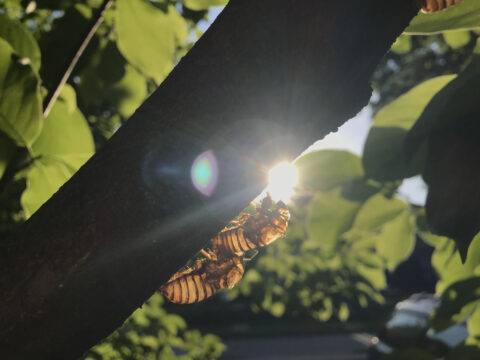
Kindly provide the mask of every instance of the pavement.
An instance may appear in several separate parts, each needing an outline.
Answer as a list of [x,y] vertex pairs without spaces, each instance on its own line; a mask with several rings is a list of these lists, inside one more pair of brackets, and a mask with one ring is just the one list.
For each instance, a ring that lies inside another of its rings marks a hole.
[[238,360],[242,359],[257,360],[322,360],[366,360],[367,347],[373,335],[362,333],[356,333],[352,334],[311,335],[303,336],[289,336],[265,337],[230,339],[224,339],[227,349],[221,358],[227,360]]

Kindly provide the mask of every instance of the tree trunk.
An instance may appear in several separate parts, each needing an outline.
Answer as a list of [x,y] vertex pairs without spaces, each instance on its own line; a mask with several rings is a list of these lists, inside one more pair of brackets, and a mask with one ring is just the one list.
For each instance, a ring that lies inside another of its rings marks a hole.
[[[232,0],[212,26],[155,92],[101,150],[94,155],[65,185],[20,228],[0,257],[0,292],[3,298],[0,310],[0,359],[75,359],[113,331],[163,283],[267,185],[265,170],[280,160],[291,160],[314,141],[323,137],[354,115],[367,103],[371,93],[369,78],[380,59],[418,10],[413,1],[402,0],[326,1],[302,0]],[[212,150],[218,164],[218,182],[211,196],[204,196],[191,185],[190,170],[194,159],[205,150]]]

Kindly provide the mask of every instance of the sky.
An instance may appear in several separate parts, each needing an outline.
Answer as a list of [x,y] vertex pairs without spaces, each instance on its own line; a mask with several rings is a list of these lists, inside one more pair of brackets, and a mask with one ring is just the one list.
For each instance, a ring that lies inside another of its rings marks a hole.
[[[314,143],[307,151],[330,149],[346,150],[361,156],[363,152],[363,148],[367,137],[372,119],[372,110],[367,106],[353,118],[349,120],[340,127],[337,132],[331,133],[324,138]],[[419,175],[405,180],[398,190],[398,196],[403,199],[413,204],[423,206],[425,203],[427,192],[427,186]]]
[[[331,149],[346,150],[361,156],[363,152],[363,148],[366,140],[372,119],[372,111],[368,106],[363,109],[353,118],[349,120],[340,127],[337,132],[331,133],[324,138],[316,142],[306,150],[308,151]],[[398,190],[398,196],[403,199],[413,204],[421,206],[425,204],[427,192],[427,186],[419,175],[405,180]],[[208,21],[203,21],[199,22],[198,27],[202,32],[206,31],[210,25],[220,13],[224,7],[211,7],[209,10]]]

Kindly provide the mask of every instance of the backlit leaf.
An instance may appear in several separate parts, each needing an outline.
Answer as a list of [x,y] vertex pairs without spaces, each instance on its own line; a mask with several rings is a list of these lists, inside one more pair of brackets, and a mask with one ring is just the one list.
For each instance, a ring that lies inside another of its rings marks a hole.
[[7,137],[4,133],[0,132],[0,180],[7,166],[7,165],[15,150],[15,145],[11,139]]
[[147,96],[147,86],[145,76],[141,74],[132,66],[128,64],[123,56],[119,52],[115,43],[110,41],[101,43],[100,51],[93,56],[91,64],[82,72],[81,79],[78,89],[80,97],[88,103],[89,107],[107,108],[117,112],[127,119],[141,104]]
[[478,234],[471,243],[469,252],[466,259],[465,264],[463,264],[457,249],[453,240],[445,238],[439,244],[436,248],[432,256],[432,264],[439,276],[439,279],[436,286],[436,291],[439,295],[449,286],[458,281],[475,276],[480,276],[480,234]]
[[30,216],[62,186],[94,152],[93,139],[86,121],[80,111],[76,108],[72,109],[72,90],[67,87],[64,92],[65,96],[58,99],[46,120],[40,135],[32,146],[32,155],[38,158],[26,173],[27,187],[22,196],[21,202],[27,216]]
[[193,10],[202,10],[206,9],[211,6],[221,6],[225,5],[229,1],[227,0],[184,0],[183,2],[185,6]]
[[414,231],[408,211],[404,211],[393,220],[387,223],[380,234],[375,236],[376,246],[377,251],[386,261],[387,269],[393,271],[398,265],[409,257],[413,250],[415,245],[415,236]]
[[454,79],[456,75],[448,75],[444,76],[440,76],[422,83],[384,107],[377,113],[367,138],[364,149],[363,164],[367,176],[380,181],[390,181],[410,177],[419,173],[424,162],[408,162],[404,148],[404,142],[407,132],[413,125],[420,116],[432,97],[448,83]]
[[480,27],[480,2],[477,0],[462,0],[464,1],[446,10],[437,12],[432,14],[426,14],[420,13],[411,21],[410,25],[405,32],[409,34],[421,35],[422,34],[429,34],[452,30],[459,30],[474,29]]
[[135,1],[127,0],[118,0],[116,10],[116,28],[118,35],[117,45],[120,51],[126,59],[140,71],[146,75],[155,79],[159,84],[172,69],[175,51],[177,44],[183,42],[188,34],[185,21],[181,18],[174,7],[171,5],[166,13],[145,0],[139,0]]
[[405,54],[411,51],[412,47],[411,37],[406,35],[402,35],[397,38],[395,42],[392,46],[391,49],[394,53],[401,54]]
[[314,242],[318,246],[327,249],[331,249],[336,243],[339,236],[351,227],[352,222],[360,206],[359,203],[346,200],[334,193],[322,194],[324,193],[317,193],[310,206],[306,226],[309,237],[309,242]]
[[431,231],[438,235],[450,237],[455,240],[463,259],[465,259],[468,247],[472,239],[480,230],[480,169],[478,165],[480,161],[480,123],[478,119],[480,112],[480,104],[476,95],[480,78],[480,56],[476,55],[468,67],[456,78],[435,95],[405,139],[405,143],[409,157],[415,157],[419,153],[426,153],[426,165],[422,171],[422,175],[429,187],[426,205],[427,222]]
[[471,37],[469,32],[468,31],[464,31],[460,30],[462,31],[454,31],[444,32],[443,35],[445,41],[451,48],[456,49],[460,48],[467,45],[470,41]]
[[31,148],[34,156],[49,156],[53,158],[61,160],[76,170],[94,153],[94,146],[93,139],[88,124],[80,111],[76,108],[72,111],[70,105],[61,97],[55,104],[49,115],[45,120],[42,132]]
[[35,39],[29,32],[25,30],[25,27],[9,18],[5,14],[0,14],[0,38],[2,38],[10,44],[16,54],[20,57],[28,60],[34,70],[38,72],[41,62],[41,56],[39,47]]
[[465,319],[471,312],[480,300],[480,277],[474,277],[456,282],[451,285],[442,293],[441,300],[441,304],[434,314],[432,324],[436,330],[443,330],[456,323],[458,323]]
[[346,151],[330,150],[323,150],[308,153],[298,159],[295,163],[299,173],[299,182],[308,188],[314,189],[318,191],[325,191],[331,189],[336,186],[361,177],[363,176],[363,171],[360,158],[352,153]]
[[61,161],[46,157],[45,157],[35,161],[33,165],[29,170],[27,174],[27,188],[23,193],[21,199],[21,203],[27,218],[29,217],[44,203],[72,176],[75,171],[70,167]]
[[407,204],[401,200],[395,198],[389,199],[381,194],[378,194],[373,196],[365,202],[359,211],[356,217],[352,228],[356,230],[371,231],[375,230],[397,217],[406,210]]
[[471,340],[472,338],[472,343],[476,343],[477,347],[478,346],[480,337],[480,305],[478,305],[475,310],[471,315],[468,321],[467,325]]
[[0,38],[0,131],[2,131],[15,141],[17,145],[29,147],[37,137],[40,132],[42,124],[41,111],[41,99],[38,80],[31,66],[21,64],[18,58],[14,53],[13,48],[4,40]]

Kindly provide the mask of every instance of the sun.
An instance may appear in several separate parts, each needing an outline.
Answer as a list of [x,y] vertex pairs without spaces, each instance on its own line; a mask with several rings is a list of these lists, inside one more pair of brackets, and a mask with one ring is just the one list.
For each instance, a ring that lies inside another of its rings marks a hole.
[[294,187],[297,183],[298,179],[298,173],[296,168],[291,164],[287,162],[283,162],[273,167],[269,172],[269,184],[267,187],[266,191],[270,193],[274,201],[282,201],[286,203],[290,200],[294,193]]

